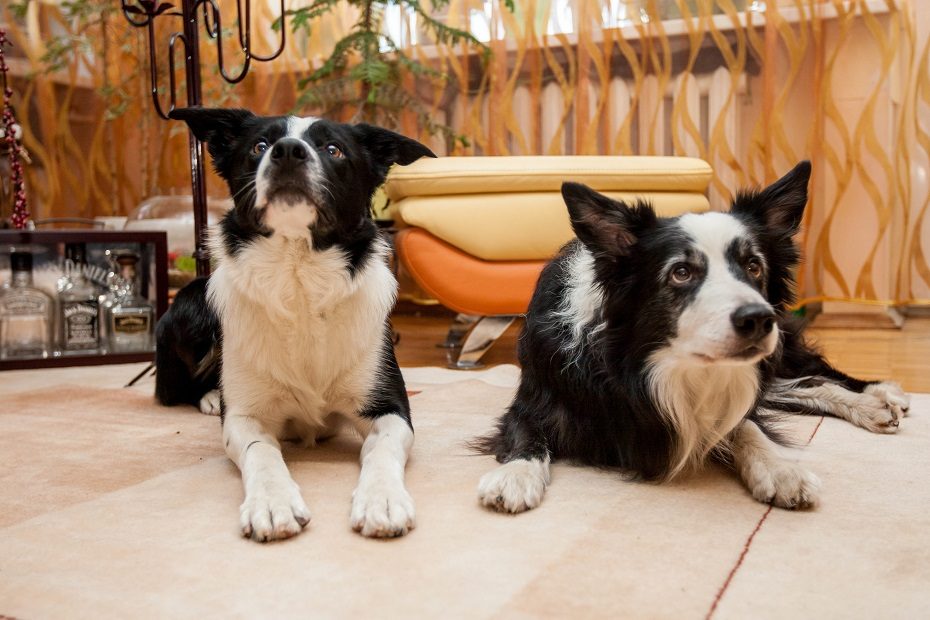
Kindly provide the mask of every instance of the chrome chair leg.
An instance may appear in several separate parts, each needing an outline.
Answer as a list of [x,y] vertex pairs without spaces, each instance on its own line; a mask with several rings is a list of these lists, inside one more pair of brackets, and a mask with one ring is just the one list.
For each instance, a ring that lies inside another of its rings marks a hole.
[[448,367],[456,369],[476,369],[484,367],[480,359],[513,322],[517,317],[513,315],[484,316],[474,325],[463,342],[461,349],[457,356],[455,350],[450,350],[447,355],[448,359]]
[[481,320],[482,316],[459,313],[453,320],[448,331],[445,341],[436,345],[438,348],[453,349],[457,349],[461,347],[466,336],[473,326]]

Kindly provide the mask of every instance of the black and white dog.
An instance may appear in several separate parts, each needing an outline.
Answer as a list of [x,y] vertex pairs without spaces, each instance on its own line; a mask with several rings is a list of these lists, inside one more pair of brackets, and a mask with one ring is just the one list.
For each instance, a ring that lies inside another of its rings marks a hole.
[[647,203],[631,206],[611,200],[582,185],[567,182],[561,188],[576,236],[543,271],[529,308],[519,346],[522,375],[517,394],[493,433],[476,444],[503,464],[481,478],[479,501],[500,511],[519,512],[539,506],[550,479],[550,459],[564,458],[591,465],[621,469],[641,479],[662,481],[698,467],[710,457],[732,465],[757,500],[786,508],[806,508],[818,503],[819,478],[778,453],[779,438],[772,423],[778,412],[832,414],[874,432],[894,433],[910,401],[896,384],[858,381],[835,369],[805,342],[799,325],[787,312],[793,300],[793,275],[800,253],[792,238],[798,230],[807,199],[810,164],[805,161],[763,191],[739,194],[728,213],[713,212],[661,219]]
[[422,144],[387,130],[363,124],[351,126],[312,118],[257,116],[245,110],[188,108],[175,110],[170,117],[185,121],[199,140],[206,142],[217,172],[227,181],[235,204],[209,237],[215,268],[209,281],[198,280],[182,290],[158,326],[156,396],[164,405],[198,404],[204,412],[222,415],[225,451],[241,470],[245,494],[239,517],[242,533],[262,542],[297,535],[311,516],[282,458],[279,440],[297,436],[306,446],[333,434],[347,421],[364,437],[361,474],[351,502],[351,526],[365,536],[388,537],[403,535],[414,526],[414,504],[404,485],[404,470],[413,439],[408,399],[391,341],[388,316],[394,304],[397,284],[387,264],[388,248],[370,216],[370,199],[393,163],[405,165],[433,153]]

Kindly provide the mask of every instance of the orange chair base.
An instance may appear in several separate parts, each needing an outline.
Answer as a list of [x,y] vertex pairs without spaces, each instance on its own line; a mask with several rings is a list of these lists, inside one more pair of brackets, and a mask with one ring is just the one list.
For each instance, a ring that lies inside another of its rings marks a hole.
[[547,261],[485,261],[474,257],[437,238],[421,228],[407,228],[399,232],[396,238],[396,246],[398,257],[419,286],[445,306],[457,312],[476,315],[512,315],[525,313],[542,269]]

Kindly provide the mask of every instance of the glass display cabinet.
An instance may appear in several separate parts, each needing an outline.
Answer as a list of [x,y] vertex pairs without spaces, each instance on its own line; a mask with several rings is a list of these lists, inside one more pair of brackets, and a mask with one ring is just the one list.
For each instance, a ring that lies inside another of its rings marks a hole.
[[0,231],[0,370],[153,361],[155,347],[154,330],[156,322],[168,308],[167,233],[155,231],[110,231],[56,230],[52,231]]

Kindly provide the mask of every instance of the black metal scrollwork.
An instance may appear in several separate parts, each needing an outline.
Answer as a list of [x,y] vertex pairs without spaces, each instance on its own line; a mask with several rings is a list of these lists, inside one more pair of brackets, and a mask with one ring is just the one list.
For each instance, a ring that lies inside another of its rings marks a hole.
[[[240,83],[246,76],[253,60],[260,62],[270,61],[281,55],[286,45],[285,0],[280,0],[280,35],[278,48],[268,55],[259,55],[252,50],[251,21],[251,0],[236,0],[238,41],[244,58],[241,68],[233,76],[228,72],[224,62],[221,13],[217,0],[181,0],[180,11],[173,4],[156,0],[120,0],[122,13],[132,26],[147,29],[151,96],[157,115],[167,120],[171,111],[177,107],[176,57],[179,41],[184,54],[187,107],[202,104],[202,87],[200,70],[198,8],[202,13],[202,25],[208,38],[215,41],[219,74],[230,84]],[[190,134],[191,185],[193,198],[197,269],[198,275],[208,275],[210,270],[208,254],[204,245],[204,236],[207,220],[203,149],[201,144]],[[164,109],[159,92],[155,21],[162,15],[181,19],[180,29],[169,35],[167,48],[168,80],[168,108]]]

